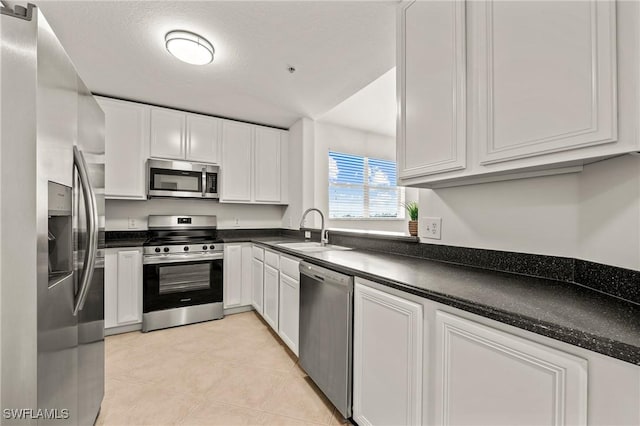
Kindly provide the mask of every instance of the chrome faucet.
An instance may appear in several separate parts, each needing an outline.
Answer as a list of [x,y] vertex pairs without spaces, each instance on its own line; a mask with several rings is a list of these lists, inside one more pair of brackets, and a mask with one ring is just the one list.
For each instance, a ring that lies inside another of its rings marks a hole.
[[325,220],[322,211],[316,208],[308,208],[302,215],[301,221],[300,224],[300,228],[302,228],[306,217],[309,212],[314,211],[318,212],[321,218],[321,231],[320,242],[321,246],[325,246],[328,243],[327,232],[325,229]]

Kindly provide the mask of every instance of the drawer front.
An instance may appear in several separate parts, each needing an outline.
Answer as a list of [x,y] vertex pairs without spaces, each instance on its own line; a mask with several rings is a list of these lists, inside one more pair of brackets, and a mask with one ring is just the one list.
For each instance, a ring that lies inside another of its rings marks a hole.
[[299,282],[299,261],[300,260],[284,256],[280,256],[280,271],[284,274],[293,279]]
[[264,249],[254,246],[252,248],[252,257],[261,261],[265,260],[264,259]]
[[266,250],[265,249],[264,256],[264,260],[267,265],[271,266],[276,269],[279,269],[279,261],[280,257],[277,253]]

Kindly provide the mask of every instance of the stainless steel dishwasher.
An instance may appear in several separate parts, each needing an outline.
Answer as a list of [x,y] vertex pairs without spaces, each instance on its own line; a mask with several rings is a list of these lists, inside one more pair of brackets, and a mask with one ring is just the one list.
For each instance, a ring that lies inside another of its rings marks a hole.
[[353,319],[353,277],[304,262],[300,262],[300,302],[299,361],[301,366],[343,416],[348,419],[352,414],[352,341]]

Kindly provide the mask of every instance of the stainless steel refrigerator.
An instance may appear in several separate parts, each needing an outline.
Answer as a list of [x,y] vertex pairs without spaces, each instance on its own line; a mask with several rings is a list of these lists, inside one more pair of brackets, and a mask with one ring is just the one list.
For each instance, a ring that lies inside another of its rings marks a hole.
[[0,401],[3,424],[92,425],[98,415],[104,392],[104,114],[80,78],[67,54],[39,9],[30,5],[26,8],[6,7],[1,8],[1,68],[0,225]]

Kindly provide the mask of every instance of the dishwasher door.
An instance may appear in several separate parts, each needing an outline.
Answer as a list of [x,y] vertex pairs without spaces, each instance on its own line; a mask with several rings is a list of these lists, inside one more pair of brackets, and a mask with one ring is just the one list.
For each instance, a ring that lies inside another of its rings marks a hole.
[[337,273],[305,262],[300,262],[300,303],[299,364],[345,418],[352,417],[352,341],[353,319],[353,277]]

